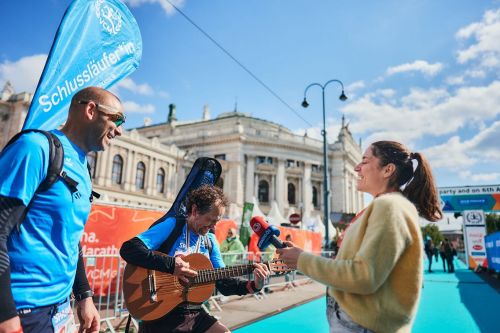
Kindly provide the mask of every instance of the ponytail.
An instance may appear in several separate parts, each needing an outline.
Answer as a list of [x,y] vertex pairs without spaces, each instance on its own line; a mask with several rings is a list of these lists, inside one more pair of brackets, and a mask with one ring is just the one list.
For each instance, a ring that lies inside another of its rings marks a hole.
[[[442,218],[442,214],[440,206],[437,192],[429,163],[421,153],[410,153],[408,149],[400,143],[393,141],[379,141],[371,144],[373,155],[379,158],[382,167],[392,162],[396,167],[395,172],[389,180],[388,186],[395,189],[399,189],[403,188],[402,194],[416,206],[419,215],[430,221],[436,221]],[[417,167],[413,171],[413,160],[417,161]]]
[[432,173],[430,166],[426,158],[421,153],[412,153],[411,157],[416,160],[418,164],[413,174],[413,178],[407,184],[402,192],[405,197],[415,205],[420,215],[430,221],[437,221],[443,217],[440,207],[439,200]]

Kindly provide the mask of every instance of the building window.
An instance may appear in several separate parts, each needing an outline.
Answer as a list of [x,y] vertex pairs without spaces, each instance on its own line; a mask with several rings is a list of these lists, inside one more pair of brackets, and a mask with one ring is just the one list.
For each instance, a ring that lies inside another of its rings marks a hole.
[[256,160],[256,164],[268,164],[272,165],[273,163],[273,158],[271,157],[261,156],[257,156]]
[[316,209],[317,208],[319,207],[318,196],[318,192],[317,187],[313,186],[312,189],[312,199],[313,205]]
[[156,181],[156,185],[157,193],[164,193],[165,176],[165,172],[163,168],[160,168],[157,173]]
[[121,184],[122,182],[123,159],[120,155],[116,154],[113,159],[112,172],[112,184]]
[[258,191],[258,201],[261,203],[269,203],[269,185],[267,181],[263,180],[261,180],[260,182],[259,180]]
[[288,203],[294,205],[295,205],[296,201],[295,190],[295,185],[291,183],[289,183],[288,186]]
[[135,183],[136,189],[144,189],[144,185],[145,171],[146,170],[145,165],[143,162],[139,162],[137,165],[136,176]]
[[215,159],[220,160],[226,160],[226,154],[218,154],[214,156]]
[[97,158],[97,152],[93,151],[92,151],[87,154],[87,158],[88,164],[90,168],[90,175],[91,179],[95,179],[96,170]]
[[314,164],[312,165],[311,166],[311,171],[314,172],[319,172],[320,170],[320,169],[319,165]]
[[288,168],[292,168],[295,167],[295,161],[290,159],[288,159],[286,163],[286,167]]

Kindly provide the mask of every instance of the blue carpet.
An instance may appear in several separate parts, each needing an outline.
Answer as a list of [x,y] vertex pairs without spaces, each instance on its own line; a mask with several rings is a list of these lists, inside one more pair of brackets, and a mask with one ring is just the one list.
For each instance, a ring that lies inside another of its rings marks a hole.
[[[459,261],[455,259],[455,273],[444,273],[441,262],[433,263],[433,273],[425,273],[423,290],[419,308],[412,333],[444,333],[451,332],[480,333],[500,333],[500,294],[469,270]],[[265,332],[307,333],[328,332],[328,325],[325,314],[326,308],[324,297],[246,326],[233,332],[238,333]],[[424,266],[427,270],[427,261]]]

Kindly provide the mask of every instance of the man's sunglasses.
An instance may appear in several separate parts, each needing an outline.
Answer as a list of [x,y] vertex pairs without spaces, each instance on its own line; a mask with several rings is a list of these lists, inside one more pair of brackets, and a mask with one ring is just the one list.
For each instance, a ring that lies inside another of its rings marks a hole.
[[[117,127],[121,126],[125,122],[126,118],[124,114],[123,113],[118,111],[114,108],[106,105],[96,103],[95,101],[91,101],[81,100],[77,102],[79,103],[77,104],[87,104],[91,102],[95,104],[97,109],[109,117],[110,120],[114,122]],[[108,113],[101,110],[107,110],[112,112],[113,113]]]

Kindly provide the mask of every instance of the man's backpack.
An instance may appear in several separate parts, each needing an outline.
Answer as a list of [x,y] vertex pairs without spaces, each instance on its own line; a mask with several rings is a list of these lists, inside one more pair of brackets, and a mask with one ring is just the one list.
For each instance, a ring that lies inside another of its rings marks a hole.
[[[36,193],[42,192],[47,190],[60,178],[68,187],[72,193],[76,193],[78,182],[73,179],[63,170],[64,156],[64,150],[62,144],[56,135],[48,131],[36,129],[28,129],[19,132],[11,138],[4,148],[4,149],[15,141],[24,134],[32,132],[42,133],[47,138],[49,145],[49,162],[46,177],[40,184],[36,191]],[[92,203],[94,197],[98,198],[101,196],[93,190],[89,199]],[[87,167],[90,175],[90,167],[87,163]]]

